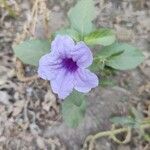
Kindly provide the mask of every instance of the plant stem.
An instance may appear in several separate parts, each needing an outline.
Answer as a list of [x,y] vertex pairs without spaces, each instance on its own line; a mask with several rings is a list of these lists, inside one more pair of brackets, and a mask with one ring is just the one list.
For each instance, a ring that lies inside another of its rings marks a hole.
[[[114,130],[110,131],[107,131],[101,132],[93,136],[94,141],[95,140],[101,137],[106,136],[110,136],[112,134],[118,134],[123,132],[127,132],[128,130],[128,128],[121,128],[119,129]],[[141,129],[145,129],[150,128],[150,124],[145,124],[140,126]]]
[[[112,139],[114,140],[114,138],[113,137],[118,134],[125,132],[129,132],[129,130],[132,130],[128,127],[125,127],[123,128],[112,130],[100,132],[94,135],[90,135],[86,138],[83,149],[87,148],[86,147],[87,142],[89,142],[89,150],[92,150],[93,149],[95,140],[97,140],[99,138],[103,137],[108,136]],[[140,129],[146,129],[150,128],[150,124],[149,123],[147,124],[142,124],[140,125]],[[124,142],[121,143],[124,144]],[[127,144],[127,141],[126,142]]]

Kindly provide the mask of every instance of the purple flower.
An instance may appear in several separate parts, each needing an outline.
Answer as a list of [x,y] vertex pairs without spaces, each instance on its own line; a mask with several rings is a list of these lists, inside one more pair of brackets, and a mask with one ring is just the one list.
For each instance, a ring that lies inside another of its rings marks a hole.
[[63,36],[58,35],[54,40],[51,45],[51,51],[50,53],[45,55],[41,58],[39,62],[38,75],[42,78],[46,80],[50,80],[51,86],[53,92],[58,94],[59,98],[63,99],[67,97],[73,90],[73,88],[78,91],[81,92],[87,93],[88,92],[93,88],[97,86],[98,86],[98,79],[96,75],[88,70],[89,69],[85,69],[92,64],[93,58],[92,54],[90,50],[86,45],[84,42],[78,42],[76,45],[73,40],[68,36],[67,35]]

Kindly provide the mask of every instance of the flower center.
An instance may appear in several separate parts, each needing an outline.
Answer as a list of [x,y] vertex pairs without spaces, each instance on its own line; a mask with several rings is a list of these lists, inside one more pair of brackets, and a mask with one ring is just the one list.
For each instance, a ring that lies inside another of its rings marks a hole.
[[72,72],[76,71],[78,67],[75,61],[74,62],[72,58],[64,58],[62,61],[63,68],[64,66],[68,71]]

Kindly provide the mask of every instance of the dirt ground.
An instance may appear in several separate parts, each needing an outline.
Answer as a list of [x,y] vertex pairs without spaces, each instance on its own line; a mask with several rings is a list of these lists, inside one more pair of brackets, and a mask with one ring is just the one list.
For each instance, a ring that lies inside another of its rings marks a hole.
[[[55,96],[51,91],[48,83],[40,79],[33,80],[28,82],[23,82],[18,79],[16,73],[16,59],[12,51],[12,45],[17,35],[23,32],[23,25],[29,20],[31,20],[30,13],[34,1],[26,0],[13,0],[8,0],[9,6],[16,12],[17,16],[15,17],[11,17],[7,10],[2,6],[0,6],[0,150],[79,150],[83,149],[83,146],[85,139],[88,135],[95,134],[101,131],[108,130],[111,128],[111,123],[109,119],[113,115],[126,115],[130,106],[135,106],[141,113],[145,104],[150,102],[150,0],[94,0],[97,15],[94,21],[97,27],[109,27],[115,30],[119,41],[131,43],[140,49],[145,56],[145,61],[136,69],[129,71],[117,72],[113,78],[115,84],[111,86],[105,87],[100,86],[90,92],[87,96],[87,109],[85,118],[78,128],[74,129],[67,127],[63,121],[60,112],[60,108]],[[68,21],[66,15],[70,7],[74,5],[75,0],[46,0],[49,11],[49,32],[51,33],[64,26],[68,25]],[[98,140],[95,145],[95,150],[150,150],[150,143],[144,141],[136,135],[133,135],[131,141],[125,145],[121,145],[117,144],[108,138],[102,138]],[[36,74],[36,68],[29,66],[25,66],[25,72],[26,76],[30,76]],[[34,36],[38,38],[42,36],[43,30],[40,25],[38,25]]]

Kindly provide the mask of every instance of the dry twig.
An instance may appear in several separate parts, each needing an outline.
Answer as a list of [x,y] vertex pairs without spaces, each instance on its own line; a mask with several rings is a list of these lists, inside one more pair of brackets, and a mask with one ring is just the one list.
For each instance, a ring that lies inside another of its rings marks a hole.
[[[33,8],[32,6],[31,18],[33,19],[29,20],[26,20],[28,21],[24,24],[23,31],[21,34],[18,34],[14,42],[14,46],[15,45],[20,43],[28,37],[36,38],[34,36],[34,35],[36,27],[37,19],[38,15],[41,15],[43,19],[44,25],[45,23],[45,28],[46,32],[44,33],[48,33],[48,21],[49,15],[48,17],[49,12],[46,6],[46,4],[45,0],[36,0],[34,3]],[[22,62],[18,59],[16,59],[16,66],[17,76],[19,80],[23,82],[27,82],[32,81],[38,79],[38,76],[36,75],[34,75],[30,77],[26,77],[25,75],[24,66]]]

